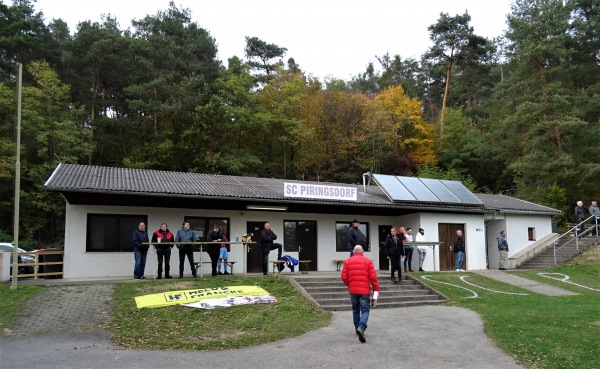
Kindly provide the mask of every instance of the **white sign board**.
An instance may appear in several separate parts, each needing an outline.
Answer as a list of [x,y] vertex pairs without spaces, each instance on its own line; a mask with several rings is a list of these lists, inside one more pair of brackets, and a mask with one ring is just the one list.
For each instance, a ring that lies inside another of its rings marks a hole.
[[293,197],[315,199],[341,200],[350,201],[357,201],[357,189],[353,187],[330,186],[299,183],[292,183],[284,182],[284,197]]

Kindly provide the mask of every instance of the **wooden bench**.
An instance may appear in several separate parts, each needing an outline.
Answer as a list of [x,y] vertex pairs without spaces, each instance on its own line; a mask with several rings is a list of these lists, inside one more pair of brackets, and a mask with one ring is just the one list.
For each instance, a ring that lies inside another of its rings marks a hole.
[[[269,262],[271,262],[273,267],[273,276],[275,273],[276,269],[278,265],[283,265],[287,262],[284,260],[273,260]],[[277,271],[278,275],[280,272],[278,269]]]
[[[226,261],[228,262],[223,261],[222,263],[223,263],[227,264],[230,268],[231,269],[231,273],[230,275],[234,276],[234,263],[235,265],[236,261]],[[198,262],[193,263],[195,264],[196,271],[198,274],[199,269],[201,266],[201,264],[210,264],[213,262],[209,261],[203,261],[201,262],[202,263]]]
[[[313,262],[310,260],[300,260],[298,261],[299,269],[300,269],[302,274],[308,274],[308,269],[309,263]],[[271,262],[273,266],[273,275],[274,273],[275,275],[276,267],[281,264],[285,264],[287,262],[284,260],[273,260],[269,262]],[[281,271],[277,271],[278,275]]]
[[303,274],[308,274],[308,270],[309,264],[313,261],[309,260],[299,260],[299,263],[302,275]]
[[341,267],[343,264],[345,260],[340,260],[334,259],[333,262],[336,263],[337,271],[341,271]]

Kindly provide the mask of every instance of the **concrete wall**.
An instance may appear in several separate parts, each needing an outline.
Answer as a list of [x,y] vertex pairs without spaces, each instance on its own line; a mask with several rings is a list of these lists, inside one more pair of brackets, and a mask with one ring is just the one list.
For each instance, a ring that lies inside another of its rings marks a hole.
[[[283,219],[309,220],[317,222],[317,236],[318,258],[317,271],[336,271],[336,264],[331,260],[348,258],[348,251],[336,252],[335,222],[340,221],[349,222],[355,217],[364,222],[368,222],[372,251],[364,254],[374,261],[376,268],[379,268],[378,257],[379,249],[376,244],[379,224],[398,224],[397,218],[387,217],[352,215],[308,214],[301,213],[252,211],[227,211],[206,209],[135,208],[112,206],[103,206],[71,205],[67,204],[66,219],[64,270],[64,278],[78,278],[120,276],[133,276],[134,257],[132,252],[86,252],[87,213],[103,214],[147,214],[148,218],[147,228],[150,234],[164,222],[168,224],[171,231],[175,233],[180,227],[185,216],[224,218],[230,218],[230,236],[245,234],[247,221],[267,221],[271,223],[271,228],[283,241]],[[231,245],[229,260],[237,261],[235,271],[241,274],[244,270],[242,245]],[[156,274],[156,257],[154,251],[150,250],[146,266],[146,276],[150,277]],[[175,248],[171,256],[171,268],[174,275],[178,274],[178,253]],[[203,265],[203,273],[210,272],[210,265]],[[293,257],[298,258],[298,252],[284,252]],[[203,252],[202,261],[209,261],[208,255]],[[185,265],[185,273],[189,275],[189,264]],[[201,254],[196,252],[194,257],[197,262]],[[275,260],[278,255],[271,253],[270,259]]]
[[[438,228],[438,224],[444,223],[455,224],[464,224],[464,232],[466,249],[465,256],[467,270],[475,270],[486,269],[485,239],[484,224],[484,219],[482,215],[476,214],[428,214],[421,214],[421,228],[425,229],[426,240],[439,241]],[[435,255],[437,267],[439,269],[439,248],[436,247]],[[450,245],[441,245],[441,247],[447,247]],[[424,269],[427,270],[424,265]]]
[[[486,221],[488,255],[489,259],[489,269],[499,269],[499,254],[497,246],[497,238],[502,229],[507,230],[507,240],[509,247],[509,258],[529,247],[537,241],[542,239],[552,233],[552,221],[550,216],[545,216],[522,214],[505,214],[500,216],[496,216],[494,220]],[[529,240],[528,232],[528,228],[534,228],[535,240]]]
[[[316,266],[318,271],[336,271],[336,264],[331,260],[348,258],[348,251],[336,252],[335,222],[349,222],[354,218],[358,218],[364,223],[368,223],[372,251],[365,253],[379,270],[378,225],[389,225],[411,227],[415,236],[419,227],[424,228],[426,240],[438,242],[438,224],[443,223],[463,224],[466,237],[466,266],[468,270],[487,269],[486,245],[492,268],[497,268],[497,250],[495,238],[500,229],[506,228],[509,233],[510,253],[515,253],[531,244],[527,239],[527,227],[536,227],[536,237],[540,238],[551,232],[551,218],[546,216],[525,216],[511,215],[504,217],[501,223],[485,222],[482,214],[445,214],[419,213],[398,217],[366,216],[359,214],[341,215],[254,211],[228,211],[209,209],[180,209],[170,208],[75,205],[66,204],[64,271],[64,278],[92,278],[133,276],[134,252],[86,252],[87,213],[105,214],[145,214],[148,218],[147,228],[150,233],[158,229],[161,223],[166,222],[173,233],[180,229],[184,217],[189,216],[221,218],[230,218],[230,234],[232,238],[237,234],[241,236],[246,232],[246,222],[251,221],[261,222],[267,221],[283,243],[283,220],[302,220],[317,221],[317,233],[318,261]],[[237,274],[245,271],[243,245],[232,245],[229,260],[238,262],[235,268]],[[434,270],[439,270],[439,247],[435,246],[435,252],[429,248],[423,268],[428,271]],[[150,278],[156,274],[156,253],[151,249],[148,256],[145,274]],[[178,275],[178,250],[174,247],[171,257],[171,274]],[[196,252],[194,256],[196,260],[209,261],[208,254]],[[418,253],[415,249],[413,256],[413,269],[418,266]],[[210,273],[210,264],[205,264],[202,273]],[[190,275],[189,265],[186,259],[185,274]],[[298,252],[283,252],[297,258]],[[271,253],[270,259],[275,260],[277,253]],[[488,225],[487,239],[485,229]]]

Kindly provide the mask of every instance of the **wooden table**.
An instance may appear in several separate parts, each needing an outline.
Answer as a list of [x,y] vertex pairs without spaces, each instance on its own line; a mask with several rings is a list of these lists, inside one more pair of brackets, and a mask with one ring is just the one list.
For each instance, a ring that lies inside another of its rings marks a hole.
[[[145,245],[152,245],[156,247],[156,245],[200,245],[200,250],[199,261],[201,266],[202,260],[203,245],[212,245],[216,244],[218,245],[225,244],[232,245],[236,244],[240,244],[244,246],[243,254],[244,272],[244,276],[246,276],[247,268],[246,262],[248,249],[248,244],[254,244],[257,242],[227,242],[216,241],[212,242],[152,242],[142,243]],[[202,268],[200,268],[200,277],[202,277]]]

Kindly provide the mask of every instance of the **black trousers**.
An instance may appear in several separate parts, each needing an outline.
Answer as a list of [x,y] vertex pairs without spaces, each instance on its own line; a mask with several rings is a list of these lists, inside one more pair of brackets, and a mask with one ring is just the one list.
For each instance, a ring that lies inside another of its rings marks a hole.
[[166,248],[168,249],[157,249],[156,252],[157,252],[158,266],[157,275],[161,277],[163,270],[163,259],[164,261],[164,266],[165,276],[168,276],[170,272],[170,264],[171,252],[171,248]]
[[188,258],[191,270],[193,276],[196,276],[196,270],[194,264],[194,262],[193,251],[191,247],[187,248],[182,247],[179,251],[179,272],[180,276],[183,276],[184,268],[185,257],[187,256]]
[[217,274],[217,266],[220,253],[220,246],[216,247],[212,247],[214,245],[209,245],[213,248],[209,248],[208,253],[211,260],[211,272],[212,276],[216,276]]
[[398,276],[401,277],[402,276],[401,269],[401,256],[399,255],[390,255],[391,267],[391,277],[394,277],[396,271],[398,272]]

